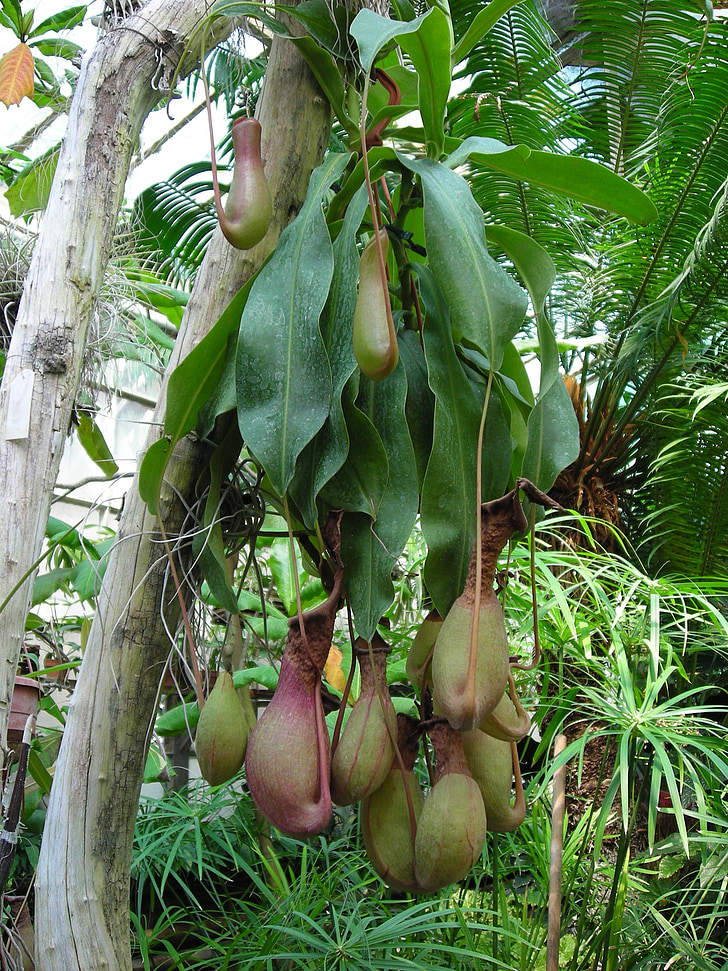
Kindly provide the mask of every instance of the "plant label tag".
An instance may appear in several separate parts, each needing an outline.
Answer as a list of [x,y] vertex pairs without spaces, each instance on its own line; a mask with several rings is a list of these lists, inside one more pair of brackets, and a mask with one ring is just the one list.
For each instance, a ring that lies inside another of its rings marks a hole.
[[8,409],[5,434],[6,440],[20,440],[28,438],[29,432],[34,380],[34,373],[32,369],[26,367],[16,376],[11,385],[9,393]]

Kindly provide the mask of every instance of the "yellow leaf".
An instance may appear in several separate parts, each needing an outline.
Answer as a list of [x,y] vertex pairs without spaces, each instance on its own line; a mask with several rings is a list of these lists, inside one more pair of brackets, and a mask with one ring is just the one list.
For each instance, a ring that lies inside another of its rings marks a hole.
[[27,44],[21,43],[5,54],[0,60],[0,101],[7,106],[19,103],[25,95],[32,99],[34,92],[34,65],[32,53]]
[[324,668],[324,674],[329,684],[337,690],[343,693],[346,685],[346,677],[341,667],[342,653],[332,644]]

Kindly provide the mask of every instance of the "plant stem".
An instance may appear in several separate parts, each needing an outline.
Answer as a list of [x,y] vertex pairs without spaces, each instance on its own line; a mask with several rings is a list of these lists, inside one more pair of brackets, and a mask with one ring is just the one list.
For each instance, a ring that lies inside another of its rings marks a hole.
[[[549,880],[548,925],[546,971],[558,971],[561,928],[561,901],[563,842],[563,832],[565,813],[565,762],[554,773],[553,784]],[[554,746],[554,757],[557,758],[566,746],[567,740],[565,735],[559,734],[556,738]]]

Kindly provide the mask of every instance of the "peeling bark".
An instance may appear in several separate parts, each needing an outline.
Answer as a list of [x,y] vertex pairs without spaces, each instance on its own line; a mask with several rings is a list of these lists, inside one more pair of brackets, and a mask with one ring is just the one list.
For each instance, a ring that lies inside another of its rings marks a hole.
[[[46,823],[36,888],[36,958],[40,971],[128,971],[131,967],[128,914],[131,850],[149,728],[155,713],[159,679],[170,648],[161,615],[163,609],[170,630],[175,628],[179,610],[173,590],[162,591],[166,563],[160,547],[158,527],[139,498],[136,480],[127,497],[118,537],[113,548],[62,743]],[[263,160],[274,199],[273,224],[263,241],[246,254],[232,249],[217,230],[198,275],[166,376],[205,334],[235,293],[273,248],[279,233],[301,206],[311,171],[322,157],[329,137],[330,111],[317,85],[294,46],[275,39],[258,113],[264,131]],[[190,497],[204,456],[200,445],[190,437],[180,442],[168,468],[162,498],[166,533],[173,538],[181,520],[185,497]],[[164,389],[153,421],[163,422]]]

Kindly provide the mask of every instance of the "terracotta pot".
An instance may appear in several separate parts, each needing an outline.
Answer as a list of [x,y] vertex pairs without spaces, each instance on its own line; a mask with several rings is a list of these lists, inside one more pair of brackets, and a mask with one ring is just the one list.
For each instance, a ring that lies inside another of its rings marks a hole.
[[23,733],[28,716],[37,712],[40,693],[40,689],[36,679],[16,677],[8,724],[7,740],[9,747],[18,750],[22,741]]

